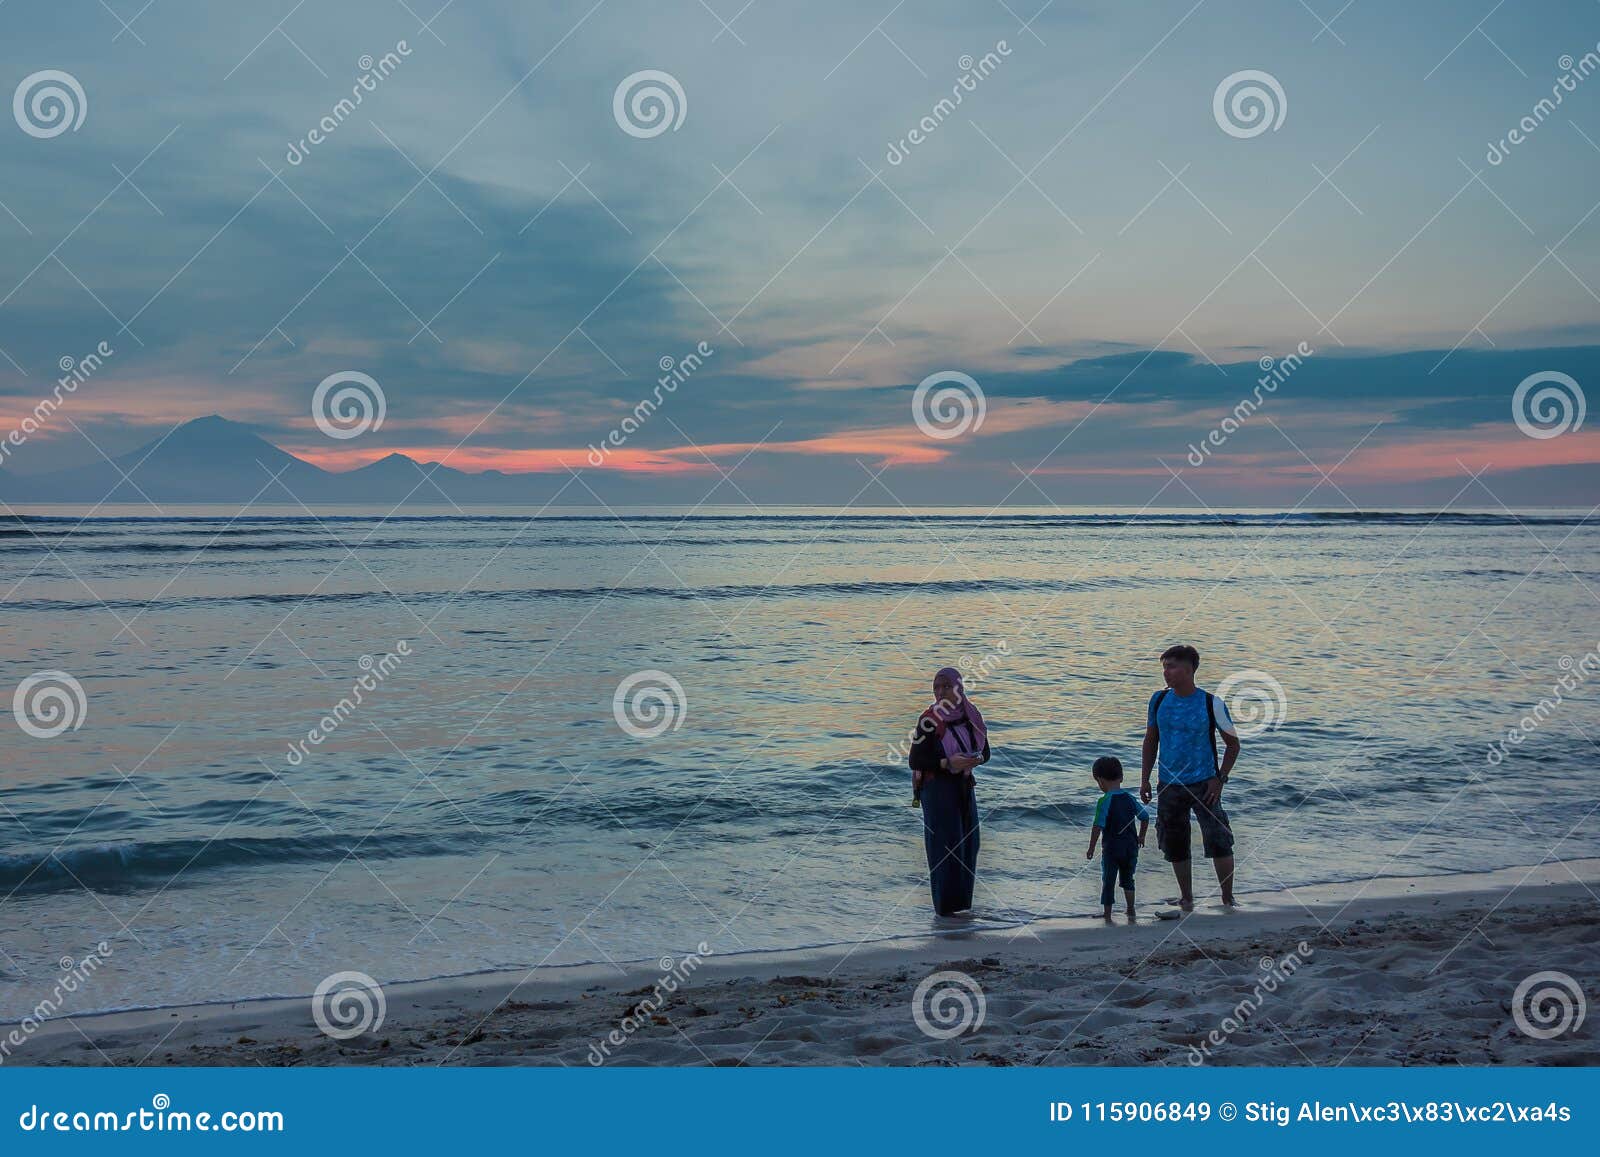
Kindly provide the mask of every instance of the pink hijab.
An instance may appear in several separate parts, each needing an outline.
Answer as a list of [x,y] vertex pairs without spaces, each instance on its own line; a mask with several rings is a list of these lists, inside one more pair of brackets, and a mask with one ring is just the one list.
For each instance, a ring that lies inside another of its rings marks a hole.
[[955,686],[955,703],[951,704],[944,700],[938,700],[925,710],[922,717],[932,723],[935,736],[939,740],[946,757],[964,754],[962,743],[949,725],[965,721],[969,726],[976,752],[981,753],[986,741],[986,726],[981,712],[967,697],[959,670],[947,666],[936,673],[935,682],[941,677],[948,678]]

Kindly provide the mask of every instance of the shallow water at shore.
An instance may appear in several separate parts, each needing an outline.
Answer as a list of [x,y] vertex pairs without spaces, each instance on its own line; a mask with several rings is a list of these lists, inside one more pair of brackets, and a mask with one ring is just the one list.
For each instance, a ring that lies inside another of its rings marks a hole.
[[[121,1007],[310,991],[326,974],[352,968],[389,981],[549,963],[645,959],[707,944],[722,954],[916,934],[930,928],[920,832],[898,746],[926,697],[929,673],[947,662],[988,671],[973,687],[992,725],[996,758],[979,773],[984,832],[978,902],[997,925],[1091,909],[1098,866],[1085,863],[1093,757],[1109,751],[1134,766],[1160,647],[1182,637],[1202,650],[1201,685],[1262,671],[1284,689],[1277,727],[1250,738],[1227,802],[1238,826],[1241,882],[1260,886],[1469,870],[1595,854],[1593,744],[1600,722],[1594,688],[1580,681],[1498,765],[1487,752],[1597,646],[1592,600],[1600,584],[1600,527],[1563,512],[1364,516],[1025,511],[1001,513],[661,511],[405,515],[350,511],[244,516],[200,509],[158,519],[105,510],[80,524],[72,511],[0,527],[10,670],[71,672],[86,693],[82,726],[47,740],[16,733],[0,776],[0,1018],[34,1007],[39,984],[104,940],[113,950],[84,1007]],[[682,725],[649,739],[626,734],[612,714],[617,684],[642,669],[667,671],[683,687]],[[323,740],[292,753],[384,655],[409,647]],[[1140,868],[1148,896],[1167,894],[1153,841]]]

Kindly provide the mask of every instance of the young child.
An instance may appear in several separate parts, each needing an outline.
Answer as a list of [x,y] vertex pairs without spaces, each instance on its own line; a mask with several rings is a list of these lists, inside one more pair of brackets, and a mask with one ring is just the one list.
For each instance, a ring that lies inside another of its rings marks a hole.
[[[1148,809],[1133,795],[1122,789],[1123,767],[1116,757],[1104,756],[1097,759],[1092,766],[1092,776],[1103,793],[1097,802],[1090,841],[1086,858],[1093,859],[1097,842],[1102,839],[1102,880],[1101,901],[1106,921],[1111,920],[1115,887],[1119,880],[1126,900],[1126,912],[1131,921],[1135,916],[1134,874],[1137,866],[1138,850],[1145,842],[1150,816]],[[1135,818],[1138,822],[1137,834],[1134,830]]]

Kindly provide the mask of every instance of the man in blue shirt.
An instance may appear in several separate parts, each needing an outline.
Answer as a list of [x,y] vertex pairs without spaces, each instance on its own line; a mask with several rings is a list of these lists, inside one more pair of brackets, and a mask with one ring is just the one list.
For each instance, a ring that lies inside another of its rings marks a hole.
[[[1205,856],[1213,861],[1224,905],[1233,905],[1234,837],[1220,797],[1241,748],[1225,704],[1194,684],[1200,655],[1192,645],[1175,645],[1161,655],[1165,689],[1152,696],[1147,713],[1147,730],[1143,745],[1140,798],[1148,803],[1152,797],[1151,774],[1159,762],[1157,838],[1166,860],[1171,863],[1180,892],[1180,907],[1187,911],[1193,908],[1190,815],[1192,811],[1200,826]],[[1225,747],[1220,761],[1216,757],[1215,736],[1220,732]]]

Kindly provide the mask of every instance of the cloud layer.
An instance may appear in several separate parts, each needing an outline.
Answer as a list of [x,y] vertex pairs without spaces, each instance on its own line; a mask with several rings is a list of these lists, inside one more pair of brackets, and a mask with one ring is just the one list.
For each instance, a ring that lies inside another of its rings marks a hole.
[[[187,418],[218,411],[330,469],[355,466],[395,451],[457,467],[583,474],[578,500],[613,497],[623,475],[653,479],[658,501],[1145,504],[1430,504],[1471,486],[1471,501],[1593,503],[1600,446],[1590,429],[1532,439],[1513,422],[1511,394],[1527,374],[1559,370],[1589,388],[1600,379],[1594,290],[1600,282],[1600,86],[1577,89],[1499,164],[1484,154],[1558,76],[1557,57],[1594,48],[1593,12],[1581,5],[1491,21],[1492,45],[1449,3],[1344,12],[1329,30],[1305,11],[1235,3],[1048,5],[1035,17],[955,1],[880,11],[845,2],[723,11],[611,0],[412,8],[390,0],[233,14],[195,0],[162,2],[123,28],[96,4],[0,8],[0,62],[9,85],[45,68],[71,72],[86,93],[84,125],[50,138],[0,132],[0,425],[16,428],[62,372],[104,340],[115,352],[6,463],[26,473],[118,455]],[[384,426],[348,443],[323,436],[309,410],[315,384],[343,369],[371,374],[388,401]],[[984,422],[958,438],[931,438],[912,420],[913,387],[944,369],[972,375],[985,397]],[[1211,99],[1224,76],[1248,68],[1271,72],[1288,102],[1281,126],[1245,139],[1222,130]],[[618,126],[612,98],[622,78],[649,68],[671,74],[684,92],[681,127],[643,138]],[[1281,359],[1303,343],[1314,351],[1196,467],[1189,453],[1256,391],[1262,357]],[[713,351],[668,392],[659,380],[701,347]],[[626,440],[595,465],[590,449],[632,420]]]

